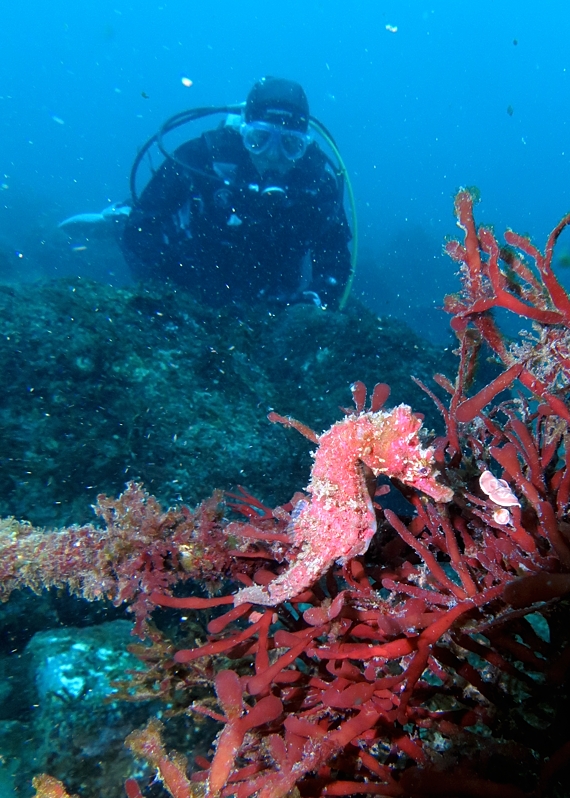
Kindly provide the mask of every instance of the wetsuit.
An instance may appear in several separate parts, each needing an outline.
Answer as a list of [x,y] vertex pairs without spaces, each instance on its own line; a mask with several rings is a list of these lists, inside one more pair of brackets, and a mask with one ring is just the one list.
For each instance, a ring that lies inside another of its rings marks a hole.
[[259,174],[236,129],[226,126],[205,133],[177,148],[175,161],[167,159],[153,176],[130,214],[123,232],[122,247],[136,278],[167,278],[190,289],[199,299],[217,306],[234,301],[272,301],[284,303],[302,301],[314,291],[322,303],[334,307],[342,295],[350,272],[349,229],[336,178],[326,156],[314,141],[286,174]]

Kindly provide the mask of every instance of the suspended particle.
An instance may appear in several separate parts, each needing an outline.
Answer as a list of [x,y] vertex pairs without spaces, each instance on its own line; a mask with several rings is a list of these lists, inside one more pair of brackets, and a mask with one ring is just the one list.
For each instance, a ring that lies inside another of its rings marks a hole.
[[193,85],[193,81],[189,78],[184,76],[181,79],[182,84],[186,87],[189,88]]

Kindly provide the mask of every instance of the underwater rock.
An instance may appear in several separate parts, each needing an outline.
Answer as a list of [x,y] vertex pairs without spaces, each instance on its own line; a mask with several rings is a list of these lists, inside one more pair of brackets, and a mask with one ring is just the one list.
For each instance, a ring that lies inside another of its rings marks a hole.
[[428,345],[401,322],[379,318],[356,303],[342,314],[302,305],[271,311],[265,306],[216,310],[200,305],[184,291],[168,285],[116,288],[77,278],[0,288],[0,367],[4,388],[0,400],[0,513],[48,526],[92,521],[91,506],[100,492],[116,496],[130,478],[141,482],[164,503],[196,504],[218,487],[228,489],[240,484],[269,504],[283,501],[308,480],[310,464],[309,447],[268,422],[265,415],[274,408],[297,415],[319,433],[338,418],[338,405],[345,403],[347,387],[357,378],[371,384],[381,381],[391,384],[393,405],[405,400],[426,416],[426,428],[441,423],[432,401],[410,380],[410,373],[428,383],[433,372],[455,368],[452,353]]

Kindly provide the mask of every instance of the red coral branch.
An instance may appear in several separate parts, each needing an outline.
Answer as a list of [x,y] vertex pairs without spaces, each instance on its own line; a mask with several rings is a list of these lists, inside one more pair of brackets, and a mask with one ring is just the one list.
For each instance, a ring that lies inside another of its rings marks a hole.
[[[284,798],[298,789],[303,796],[366,794],[418,798],[443,795],[527,798],[559,794],[569,756],[565,678],[570,666],[566,597],[570,592],[570,415],[566,399],[570,385],[570,301],[552,271],[553,246],[570,219],[566,216],[549,237],[544,255],[527,239],[508,231],[502,247],[488,228],[476,228],[471,194],[460,191],[455,208],[465,240],[448,243],[446,250],[461,266],[462,292],[445,300],[460,344],[456,380],[438,375],[434,381],[449,395],[448,406],[434,396],[446,425],[446,436],[430,443],[419,418],[405,405],[383,411],[388,387],[377,385],[366,411],[367,388],[357,381],[351,388],[356,410],[319,436],[297,421],[271,413],[271,419],[299,431],[318,445],[308,490],[281,507],[270,509],[240,488],[227,504],[242,520],[225,520],[215,501],[196,511],[163,511],[134,485],[116,502],[100,502],[105,529],[84,528],[46,539],[47,551],[63,553],[64,568],[49,567],[35,531],[18,526],[15,545],[5,542],[5,591],[20,585],[66,584],[89,597],[90,578],[99,578],[99,593],[133,602],[140,626],[153,603],[175,612],[206,613],[199,641],[192,637],[177,650],[156,641],[140,655],[147,663],[155,659],[140,694],[171,696],[172,685],[185,692],[189,709],[221,723],[212,760],[198,759],[199,772],[188,778],[185,761],[164,749],[159,726],[152,724],[128,739],[133,752],[151,762],[172,797]],[[509,343],[492,313],[499,307],[533,321],[533,336]],[[408,518],[375,504],[377,476],[386,475],[407,500]],[[492,382],[474,388],[482,346],[488,346],[504,369]],[[18,581],[13,565],[18,552],[37,553],[43,566]],[[186,596],[188,575],[206,587],[208,595]],[[88,556],[70,551],[79,539],[94,547]],[[128,798],[140,798],[141,788],[132,779],[127,785]],[[499,403],[500,392],[519,393]]]

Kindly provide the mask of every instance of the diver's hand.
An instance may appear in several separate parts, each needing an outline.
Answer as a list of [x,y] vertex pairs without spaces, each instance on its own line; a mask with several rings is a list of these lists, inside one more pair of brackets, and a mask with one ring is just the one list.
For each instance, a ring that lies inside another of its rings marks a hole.
[[313,305],[323,309],[327,306],[321,300],[320,295],[313,291],[307,290],[291,293],[287,293],[276,295],[268,295],[264,298],[268,304],[284,307],[300,304],[304,304]]
[[292,295],[289,300],[289,304],[297,304],[312,305],[325,310],[327,304],[322,301],[320,296],[316,291],[310,290],[305,290],[303,291],[299,291]]
[[317,307],[323,308],[327,307],[323,303],[318,293],[314,291],[303,291],[298,295],[299,297],[297,301],[304,304],[311,304]]
[[93,232],[96,227],[109,227],[122,221],[127,219],[132,210],[130,206],[122,203],[116,203],[109,206],[99,213],[84,213],[75,215],[68,218],[61,222],[58,227],[71,234]]

